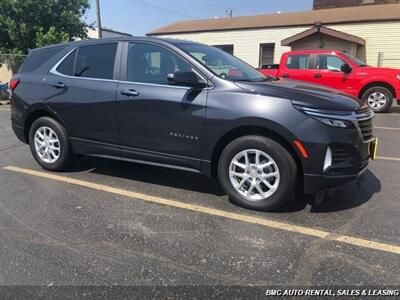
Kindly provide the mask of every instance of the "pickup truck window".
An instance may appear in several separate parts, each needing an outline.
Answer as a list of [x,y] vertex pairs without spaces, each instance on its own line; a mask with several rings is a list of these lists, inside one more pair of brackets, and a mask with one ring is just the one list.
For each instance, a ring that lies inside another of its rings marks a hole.
[[317,62],[317,69],[327,70],[339,72],[341,71],[341,67],[345,64],[346,64],[343,60],[336,56],[332,55],[318,55]]
[[299,70],[308,69],[309,67],[310,55],[302,54],[303,55],[299,55],[295,54],[297,55],[289,55],[287,59],[286,66],[289,69],[301,69]]

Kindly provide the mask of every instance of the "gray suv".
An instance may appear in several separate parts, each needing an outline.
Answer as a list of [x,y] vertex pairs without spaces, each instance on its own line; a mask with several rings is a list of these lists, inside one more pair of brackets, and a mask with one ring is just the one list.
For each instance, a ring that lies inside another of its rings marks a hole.
[[[282,206],[299,190],[308,195],[355,179],[367,166],[369,159],[374,157],[376,143],[372,131],[372,112],[362,101],[320,86],[266,76],[240,60],[216,48],[188,41],[150,38],[120,38],[85,41],[50,46],[32,50],[17,75],[10,81],[11,97],[12,127],[18,138],[29,145],[35,159],[44,169],[53,171],[64,170],[73,162],[76,155],[87,155],[155,165],[202,173],[209,177],[218,176],[221,185],[234,203],[253,209],[270,210]],[[213,69],[215,60],[224,65],[224,72]]]

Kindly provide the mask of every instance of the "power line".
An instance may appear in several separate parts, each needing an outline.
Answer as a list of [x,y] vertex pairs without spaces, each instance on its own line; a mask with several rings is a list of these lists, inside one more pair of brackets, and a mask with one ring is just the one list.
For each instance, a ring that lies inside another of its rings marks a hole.
[[195,18],[193,19],[197,18],[191,15],[186,14],[174,11],[157,5],[151,4],[145,1],[140,0],[136,0],[136,2],[138,2],[142,4],[142,6],[145,6],[154,10],[156,10],[169,13],[171,14],[178,15],[190,18]]

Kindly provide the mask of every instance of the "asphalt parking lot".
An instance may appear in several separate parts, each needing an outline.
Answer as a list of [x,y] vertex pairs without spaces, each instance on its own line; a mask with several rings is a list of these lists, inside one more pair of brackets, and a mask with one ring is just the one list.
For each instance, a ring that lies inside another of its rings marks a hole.
[[379,138],[378,159],[370,163],[369,169],[356,181],[331,191],[323,203],[313,206],[302,198],[282,211],[271,213],[250,211],[235,206],[229,202],[216,181],[209,180],[200,175],[155,167],[97,159],[85,159],[68,173],[46,173],[34,162],[28,147],[17,140],[10,127],[10,112],[8,106],[0,106],[0,285],[186,285],[223,285],[230,286],[253,285],[268,286],[275,285],[400,285],[400,107],[394,107],[392,113],[377,115],[375,121],[375,133]]

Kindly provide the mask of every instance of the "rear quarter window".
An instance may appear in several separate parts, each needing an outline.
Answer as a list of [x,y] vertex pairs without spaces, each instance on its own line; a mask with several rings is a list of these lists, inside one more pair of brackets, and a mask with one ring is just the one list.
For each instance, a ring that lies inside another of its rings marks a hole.
[[65,48],[64,46],[59,46],[61,47],[56,47],[41,49],[30,51],[25,61],[20,68],[18,73],[21,74],[35,71],[45,63],[51,58]]

